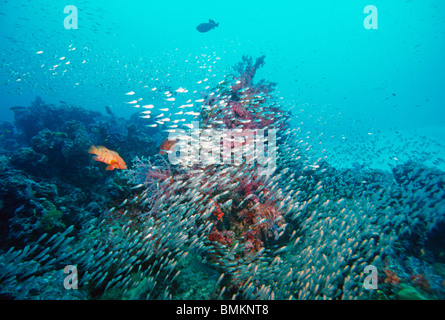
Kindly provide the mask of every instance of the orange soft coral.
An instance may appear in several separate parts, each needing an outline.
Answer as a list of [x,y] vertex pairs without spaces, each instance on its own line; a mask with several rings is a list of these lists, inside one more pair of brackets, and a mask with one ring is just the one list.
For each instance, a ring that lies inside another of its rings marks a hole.
[[385,269],[384,272],[386,276],[385,283],[390,283],[393,285],[398,286],[400,282],[400,279],[394,271],[387,269]]

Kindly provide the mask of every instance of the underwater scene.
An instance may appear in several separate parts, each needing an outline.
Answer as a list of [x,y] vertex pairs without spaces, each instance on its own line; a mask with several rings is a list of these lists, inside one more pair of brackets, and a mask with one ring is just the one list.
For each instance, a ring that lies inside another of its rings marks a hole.
[[[0,300],[239,300],[445,300],[445,172],[445,2],[440,0],[237,1],[83,0],[0,0]],[[268,312],[267,305],[254,309],[237,306],[224,311],[235,314]],[[204,314],[205,310],[184,306],[176,314]]]

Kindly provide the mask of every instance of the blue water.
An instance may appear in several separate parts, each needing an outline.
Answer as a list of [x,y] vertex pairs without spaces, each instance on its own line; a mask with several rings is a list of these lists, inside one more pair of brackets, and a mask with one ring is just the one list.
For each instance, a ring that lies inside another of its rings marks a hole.
[[[209,92],[232,71],[232,67],[245,55],[257,57],[265,54],[265,65],[256,73],[255,80],[264,78],[277,84],[275,92],[283,109],[291,112],[290,124],[304,132],[300,139],[310,142],[315,153],[327,155],[331,166],[338,168],[349,168],[355,163],[375,169],[390,170],[393,166],[414,158],[433,168],[445,170],[445,59],[445,2],[438,0],[359,1],[355,0],[329,1],[252,0],[194,1],[118,1],[0,0],[0,120],[14,122],[14,113],[10,108],[16,106],[28,107],[39,96],[46,104],[79,106],[87,110],[105,113],[106,106],[117,116],[128,120],[137,110],[128,102],[142,97],[141,104],[154,104],[157,110],[173,106],[162,93],[184,87],[189,91],[176,102],[197,99]],[[65,29],[64,22],[67,16],[63,9],[69,4],[77,7],[78,29]],[[367,5],[375,5],[377,29],[365,29],[364,22],[369,13],[363,13]],[[206,33],[197,32],[196,26],[210,19],[220,24]],[[156,136],[157,143],[163,140]]]
[[[440,1],[397,1],[389,3],[382,1],[342,1],[337,3],[330,1],[279,1],[273,4],[269,1],[194,1],[190,3],[179,1],[112,1],[80,1],[76,4],[78,11],[78,30],[66,30],[63,26],[65,1],[3,1],[1,5],[1,55],[7,65],[2,68],[1,80],[9,82],[2,87],[2,117],[11,118],[12,113],[7,111],[9,106],[29,102],[37,95],[48,101],[66,100],[93,109],[101,109],[103,104],[112,104],[115,111],[124,114],[129,110],[122,104],[120,93],[134,81],[150,75],[154,71],[143,68],[150,58],[160,63],[153,68],[162,72],[171,71],[170,81],[184,83],[191,80],[185,74],[197,74],[196,66],[203,63],[202,54],[213,54],[219,58],[212,73],[221,74],[239,60],[242,54],[258,55],[266,54],[268,67],[261,70],[263,76],[278,83],[278,88],[285,101],[293,105],[310,104],[316,111],[328,104],[373,125],[392,124],[409,128],[432,126],[443,126],[444,83],[443,77],[445,66],[442,56],[445,43],[443,14],[445,5]],[[75,61],[65,76],[44,73],[40,64],[55,65],[58,57],[67,56],[70,43],[78,47],[72,59],[86,46],[90,49],[86,56],[91,62],[83,68]],[[378,8],[378,30],[366,30],[362,24],[366,16],[362,11],[370,3]],[[219,27],[203,35],[195,30],[197,24],[210,18],[220,22]],[[121,59],[127,62],[128,78],[122,65],[117,66],[110,59]],[[22,84],[14,82],[22,72],[31,74]],[[73,89],[73,83],[83,79],[86,85]],[[39,50],[45,51],[40,57],[34,54]],[[138,59],[145,59],[144,66]]]

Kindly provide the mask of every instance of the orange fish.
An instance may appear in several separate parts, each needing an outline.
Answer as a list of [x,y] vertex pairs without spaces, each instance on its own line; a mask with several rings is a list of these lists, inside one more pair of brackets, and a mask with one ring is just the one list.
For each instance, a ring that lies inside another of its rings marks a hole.
[[162,143],[160,147],[160,155],[168,154],[167,153],[167,151],[171,150],[174,145],[176,141],[177,140],[171,140],[165,139]]
[[110,150],[103,146],[97,146],[92,145],[89,149],[88,151],[90,154],[94,154],[97,155],[93,157],[93,160],[103,162],[107,164],[106,170],[121,169],[127,169],[126,163],[124,161],[119,155],[117,152]]

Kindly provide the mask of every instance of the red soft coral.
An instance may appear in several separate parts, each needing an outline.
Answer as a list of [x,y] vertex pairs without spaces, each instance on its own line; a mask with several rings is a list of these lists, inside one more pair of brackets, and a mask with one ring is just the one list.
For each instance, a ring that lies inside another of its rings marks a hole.
[[209,232],[208,239],[211,241],[215,241],[227,246],[231,245],[234,241],[234,232],[230,230],[224,230],[220,231],[214,226],[213,226],[210,233]]
[[250,114],[247,110],[244,109],[240,102],[232,101],[230,102],[231,108],[231,110],[234,116],[239,117],[246,120],[251,119]]
[[398,286],[401,280],[394,271],[387,269],[385,269],[384,272],[386,276],[385,283],[390,283],[393,285]]
[[248,88],[251,83],[252,79],[253,79],[258,68],[262,67],[264,64],[265,55],[261,56],[262,57],[257,58],[254,64],[252,64],[253,60],[250,56],[242,56],[242,62],[239,62],[234,68],[239,74],[239,79],[237,84],[233,86],[232,91],[236,91],[242,88]]

